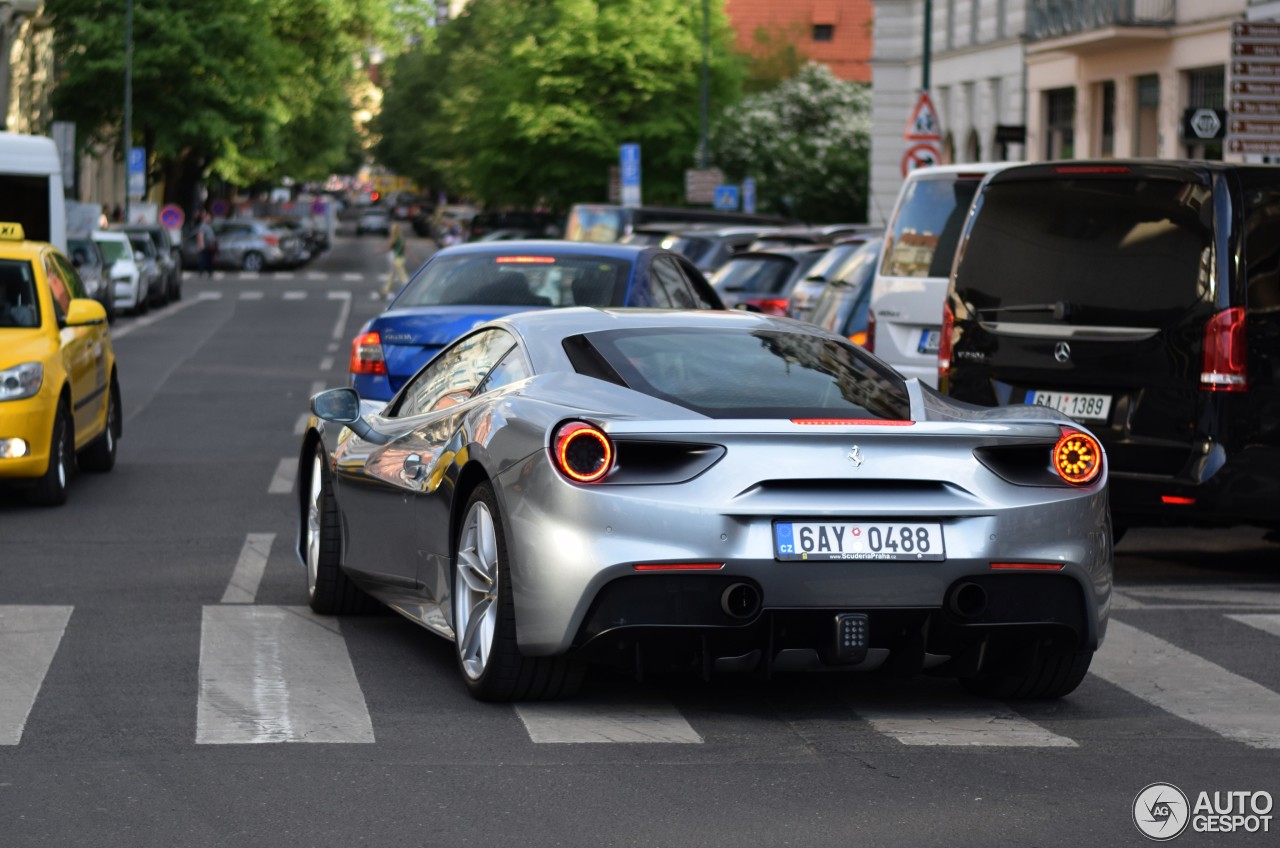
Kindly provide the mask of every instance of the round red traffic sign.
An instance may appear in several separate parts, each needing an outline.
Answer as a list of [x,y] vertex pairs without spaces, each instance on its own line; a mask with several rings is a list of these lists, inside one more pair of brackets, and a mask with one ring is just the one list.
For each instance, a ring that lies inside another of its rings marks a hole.
[[181,228],[185,220],[185,216],[181,208],[173,203],[162,207],[158,215],[158,219],[162,225],[171,230],[176,230]]
[[904,177],[912,170],[922,167],[937,165],[941,159],[941,155],[936,145],[932,143],[918,143],[910,146],[902,157],[901,164],[901,172]]

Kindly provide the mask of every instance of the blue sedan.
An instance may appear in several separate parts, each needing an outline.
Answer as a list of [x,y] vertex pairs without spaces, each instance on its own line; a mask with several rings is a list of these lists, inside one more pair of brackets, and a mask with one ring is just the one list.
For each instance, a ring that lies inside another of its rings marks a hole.
[[383,313],[364,325],[353,340],[350,364],[350,383],[364,399],[389,401],[405,382],[446,345],[479,324],[513,313],[546,308],[578,306],[723,309],[722,301],[693,264],[683,257],[658,247],[556,241],[505,241],[471,243],[438,250],[414,275]]

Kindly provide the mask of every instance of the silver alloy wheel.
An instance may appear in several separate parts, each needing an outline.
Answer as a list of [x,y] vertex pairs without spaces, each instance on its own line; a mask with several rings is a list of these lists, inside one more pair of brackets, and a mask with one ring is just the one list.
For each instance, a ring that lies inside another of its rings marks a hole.
[[322,478],[323,466],[320,456],[318,454],[313,460],[313,466],[311,475],[307,511],[306,544],[306,559],[308,590],[309,597],[314,597],[317,585],[321,544],[321,528],[322,512],[324,507]]
[[471,505],[464,522],[455,568],[454,603],[454,627],[458,653],[465,673],[470,680],[477,680],[482,676],[487,666],[492,649],[497,621],[500,609],[498,602],[498,566],[497,541],[493,518],[487,505],[480,500]]

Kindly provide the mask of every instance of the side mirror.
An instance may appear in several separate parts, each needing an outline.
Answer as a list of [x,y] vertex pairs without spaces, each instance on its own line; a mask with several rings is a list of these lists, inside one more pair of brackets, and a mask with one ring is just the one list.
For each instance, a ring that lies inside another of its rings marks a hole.
[[374,430],[360,415],[360,402],[357,390],[347,387],[326,390],[315,395],[310,400],[311,411],[320,419],[347,426],[358,436],[368,442],[381,445],[389,442],[391,437]]
[[100,303],[94,300],[86,298],[78,298],[70,301],[65,320],[65,326],[82,326],[98,324],[103,324],[107,322],[107,316],[104,306]]

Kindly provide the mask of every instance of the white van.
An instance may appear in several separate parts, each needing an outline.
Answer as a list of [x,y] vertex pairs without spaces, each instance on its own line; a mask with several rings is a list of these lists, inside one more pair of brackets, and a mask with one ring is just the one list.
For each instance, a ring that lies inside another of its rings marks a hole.
[[915,169],[908,174],[897,199],[886,234],[879,268],[874,278],[870,305],[867,348],[905,375],[936,387],[938,382],[937,355],[941,334],[942,312],[952,266],[964,222],[982,178],[1013,163],[972,163]]
[[46,137],[0,132],[0,220],[20,222],[29,240],[50,242],[65,254],[67,250],[65,198],[60,159],[54,141]]

